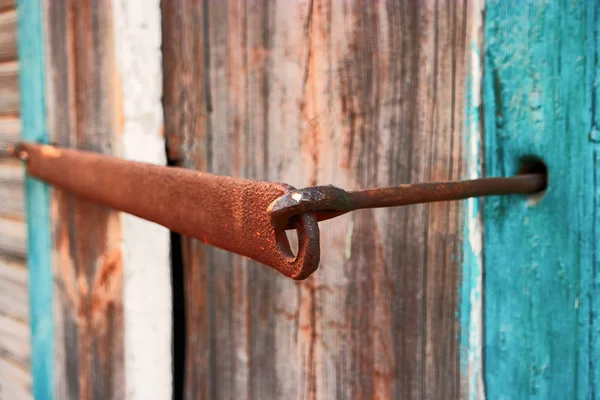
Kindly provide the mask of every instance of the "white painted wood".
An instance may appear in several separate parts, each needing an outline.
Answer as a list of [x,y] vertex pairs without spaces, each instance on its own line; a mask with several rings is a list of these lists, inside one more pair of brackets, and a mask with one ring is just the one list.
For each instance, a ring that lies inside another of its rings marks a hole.
[[[125,349],[126,393],[128,399],[170,399],[172,395],[171,347],[172,311],[170,272],[169,231],[165,228],[126,214],[122,214],[124,267]],[[162,82],[161,25],[160,0],[113,0],[115,47],[123,99],[123,156],[127,159],[165,165],[166,161],[165,146],[163,135]]]

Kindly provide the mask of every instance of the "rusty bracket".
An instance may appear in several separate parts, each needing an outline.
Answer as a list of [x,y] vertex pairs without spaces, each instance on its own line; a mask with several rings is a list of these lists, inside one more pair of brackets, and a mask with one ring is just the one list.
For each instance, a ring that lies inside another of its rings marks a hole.
[[[320,258],[320,250],[318,221],[329,219],[360,208],[399,206],[427,202],[463,199],[476,196],[532,193],[545,189],[546,177],[540,174],[527,174],[509,178],[487,178],[468,181],[412,184],[395,187],[348,192],[333,186],[317,186],[299,190],[287,184],[258,181],[222,176],[172,167],[167,167],[123,160],[90,152],[29,143],[19,143],[5,152],[24,161],[29,174],[88,200],[158,223],[173,231],[195,238],[212,245],[253,259],[271,267],[292,279],[305,279],[317,269]],[[298,236],[298,252],[294,255],[284,231],[296,228]]]

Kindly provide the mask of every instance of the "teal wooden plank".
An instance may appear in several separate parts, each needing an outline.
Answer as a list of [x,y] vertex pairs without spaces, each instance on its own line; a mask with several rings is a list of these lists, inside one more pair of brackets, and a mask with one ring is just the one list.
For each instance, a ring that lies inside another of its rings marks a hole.
[[[28,257],[31,331],[32,342],[31,363],[33,382],[33,394],[36,399],[53,399],[53,326],[52,303],[52,271],[51,266],[52,252],[49,207],[49,190],[48,185],[26,176],[25,186],[26,194],[26,208],[28,231]],[[48,139],[46,115],[43,21],[41,0],[19,0],[17,6],[19,23],[18,28],[20,70],[22,135],[24,140],[47,143]]]
[[486,166],[488,176],[510,176],[520,169],[520,160],[533,155],[541,157],[548,166],[550,185],[544,197],[538,201],[517,196],[488,199],[484,207],[485,319],[485,376],[487,397],[491,399],[538,399],[598,398],[600,394],[598,368],[600,363],[598,321],[600,302],[598,290],[598,165],[600,136],[598,132],[598,22],[599,6],[596,1],[494,1],[486,3],[485,39],[486,43],[484,89]]

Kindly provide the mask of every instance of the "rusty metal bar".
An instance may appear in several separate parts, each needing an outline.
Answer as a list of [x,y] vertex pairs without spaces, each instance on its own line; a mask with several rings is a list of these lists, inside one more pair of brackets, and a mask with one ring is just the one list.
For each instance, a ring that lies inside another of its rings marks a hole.
[[[455,200],[479,196],[534,193],[545,189],[547,183],[545,174],[525,174],[507,178],[486,178],[464,181],[408,184],[392,187],[351,192],[332,186],[318,186],[298,190],[286,184],[256,181],[124,160],[89,152],[28,143],[21,143],[7,149],[6,154],[20,158],[26,163],[29,174],[88,200],[155,222],[174,231],[261,262],[294,279],[304,279],[317,269],[320,257],[318,221],[329,219],[357,209],[398,206],[428,202]],[[292,254],[285,229],[297,229],[299,241],[298,255]]]
[[25,160],[29,174],[88,200],[155,222],[179,233],[196,238],[214,246],[251,258],[272,267],[287,276],[296,279],[307,278],[318,266],[320,256],[318,224],[314,213],[305,213],[294,221],[298,232],[299,248],[296,257],[291,251],[285,232],[275,230],[266,211],[270,202],[295,188],[283,184],[255,181],[214,175],[180,168],[166,167],[124,160],[89,152],[28,143],[23,143],[14,147],[11,154]]

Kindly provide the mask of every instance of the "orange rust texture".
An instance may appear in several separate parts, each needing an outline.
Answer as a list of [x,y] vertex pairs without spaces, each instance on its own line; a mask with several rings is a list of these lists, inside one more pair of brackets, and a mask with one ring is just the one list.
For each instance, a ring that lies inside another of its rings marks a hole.
[[[123,257],[121,251],[121,228],[119,214],[58,190],[54,190],[52,213],[54,226],[56,301],[55,323],[57,332],[55,358],[56,394],[60,398],[87,399],[124,399],[123,292]],[[123,124],[122,97],[113,51],[112,4],[110,0],[90,1],[61,0],[52,3],[46,14],[49,37],[48,61],[51,80],[49,95],[49,119],[52,141],[64,147],[74,147],[109,154],[118,153],[121,129]]]
[[[391,0],[275,2],[237,0],[226,2],[186,3],[180,12],[176,2],[163,2],[163,44],[165,55],[165,123],[170,151],[188,167],[227,175],[286,182],[298,187],[329,183],[350,190],[423,181],[459,179],[462,173],[461,153],[465,72],[465,30],[469,1],[439,4],[432,1]],[[322,260],[320,269],[305,282],[291,282],[252,262],[188,240],[185,245],[186,301],[188,334],[185,392],[188,398],[353,398],[362,399],[459,397],[458,325],[456,321],[460,235],[460,203],[452,202],[393,209],[359,211],[321,224]]]

